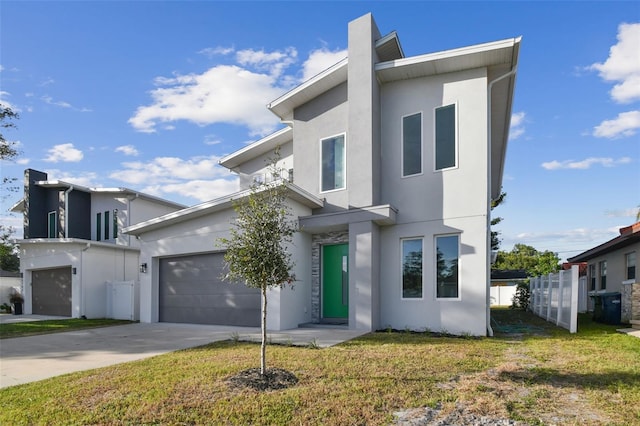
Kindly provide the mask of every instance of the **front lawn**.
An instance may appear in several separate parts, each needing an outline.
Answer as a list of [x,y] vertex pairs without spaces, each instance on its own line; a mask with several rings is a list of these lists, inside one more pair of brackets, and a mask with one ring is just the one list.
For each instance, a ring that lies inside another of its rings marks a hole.
[[230,387],[226,380],[237,372],[259,365],[259,347],[255,344],[230,340],[134,362],[55,378],[0,390],[0,424],[313,424],[317,425],[390,424],[394,421],[393,413],[403,409],[430,407],[432,415],[440,418],[454,413],[524,421],[531,424],[640,424],[640,339],[617,333],[615,327],[592,323],[586,316],[580,318],[580,333],[572,335],[545,322],[530,314],[507,310],[495,311],[497,324],[504,327],[494,338],[445,337],[407,332],[384,332],[372,333],[332,348],[318,349],[274,345],[267,347],[268,366],[282,368],[295,373],[299,380],[296,385],[280,391],[264,392]]
[[127,324],[132,323],[132,321],[107,319],[82,319],[77,318],[73,319],[64,319],[8,323],[0,324],[0,339],[10,338],[70,331],[81,329],[94,328]]

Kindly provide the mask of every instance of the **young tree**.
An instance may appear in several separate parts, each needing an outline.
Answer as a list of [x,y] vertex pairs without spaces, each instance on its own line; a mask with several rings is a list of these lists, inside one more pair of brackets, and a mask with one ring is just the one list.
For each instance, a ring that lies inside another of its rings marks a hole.
[[295,277],[292,273],[293,263],[287,247],[297,229],[286,203],[287,187],[285,180],[281,179],[282,171],[277,167],[278,153],[275,158],[270,160],[269,169],[272,178],[270,182],[257,183],[252,186],[248,195],[234,202],[234,208],[237,214],[237,218],[230,232],[230,237],[219,240],[226,247],[225,260],[228,267],[228,272],[224,279],[237,282],[245,282],[247,286],[261,289],[261,329],[262,335],[260,372],[263,377],[266,373],[266,351],[267,289],[293,283]]
[[[499,237],[500,233],[499,231],[495,231],[491,230],[491,250],[495,251],[499,250],[500,245],[501,241]],[[491,201],[491,211],[500,205],[504,202],[507,194],[505,192],[501,192],[499,196],[494,200]],[[492,218],[490,224],[492,227],[497,225],[504,219],[501,217]]]
[[12,237],[14,230],[12,227],[7,227],[1,224],[0,225],[0,269],[7,271],[14,272],[19,271],[20,261],[18,255],[18,250],[17,245]]

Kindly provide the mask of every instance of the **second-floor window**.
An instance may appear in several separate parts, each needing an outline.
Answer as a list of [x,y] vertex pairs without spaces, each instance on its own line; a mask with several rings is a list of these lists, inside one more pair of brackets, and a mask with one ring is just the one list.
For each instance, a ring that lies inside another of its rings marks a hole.
[[107,240],[110,238],[109,229],[110,225],[110,221],[109,219],[110,213],[109,211],[105,211],[104,214],[104,239]]
[[52,211],[48,213],[48,238],[57,238],[57,213],[54,211]]
[[456,104],[443,106],[435,109],[435,170],[441,170],[455,167],[457,156],[456,151],[457,147],[456,134]]
[[102,233],[102,213],[97,213],[96,218],[96,239],[97,241],[101,241]]
[[346,187],[346,163],[345,134],[335,136],[321,140],[321,192],[343,189]]
[[415,114],[402,117],[402,176],[404,177],[422,173],[422,113]]
[[636,278],[636,255],[635,251],[630,253],[625,254],[626,272],[626,280],[632,280]]
[[118,211],[116,208],[113,212],[113,236],[114,239],[117,239],[118,235],[118,219],[117,214],[118,216]]

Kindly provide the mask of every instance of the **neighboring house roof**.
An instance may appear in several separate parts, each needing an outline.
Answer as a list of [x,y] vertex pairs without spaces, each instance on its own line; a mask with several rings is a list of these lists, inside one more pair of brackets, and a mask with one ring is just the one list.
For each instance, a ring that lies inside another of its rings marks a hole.
[[574,263],[587,261],[600,256],[604,255],[613,251],[618,250],[636,243],[640,243],[640,222],[637,222],[632,225],[619,229],[620,234],[619,236],[591,249],[584,252],[574,257],[566,259],[569,262]]
[[[228,209],[233,206],[233,202],[247,196],[251,193],[251,189],[247,189],[206,202],[171,213],[136,224],[123,229],[124,234],[138,235],[170,225],[183,222],[220,211]],[[322,208],[324,204],[322,200],[312,195],[298,186],[287,183],[288,193],[288,197],[312,208]]]
[[522,280],[528,278],[528,273],[524,270],[491,270],[491,280]]
[[[54,180],[50,181],[37,181],[33,184],[47,188],[70,189],[77,190],[83,192],[101,194],[110,194],[122,196],[133,196],[136,198],[140,198],[177,208],[182,208],[186,207],[185,205],[130,189],[118,187],[119,188],[91,188],[59,180]],[[10,211],[18,213],[24,211],[24,199],[21,199],[9,209]]]

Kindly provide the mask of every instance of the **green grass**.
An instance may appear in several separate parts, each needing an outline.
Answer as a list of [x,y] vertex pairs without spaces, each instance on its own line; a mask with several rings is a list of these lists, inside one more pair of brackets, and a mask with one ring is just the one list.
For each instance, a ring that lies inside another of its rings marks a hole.
[[62,319],[58,320],[47,320],[0,324],[0,339],[30,336],[41,334],[46,334],[76,330],[81,329],[94,328],[118,325],[128,324],[132,321],[107,319]]
[[533,424],[640,424],[640,339],[615,332],[615,327],[593,323],[586,317],[580,317],[580,332],[574,336],[530,314],[512,310],[495,310],[494,315],[499,325],[530,325],[532,332],[497,333],[495,338],[444,337],[407,332],[388,332],[372,333],[334,347],[320,350],[278,345],[268,346],[268,366],[284,368],[296,374],[299,379],[298,385],[280,391],[266,392],[231,389],[226,380],[235,373],[259,365],[259,347],[255,344],[231,340],[115,366],[73,374],[0,390],[0,424],[295,424],[313,425],[392,424],[394,411],[415,407],[440,407],[443,414],[461,407],[477,415],[520,420]]

